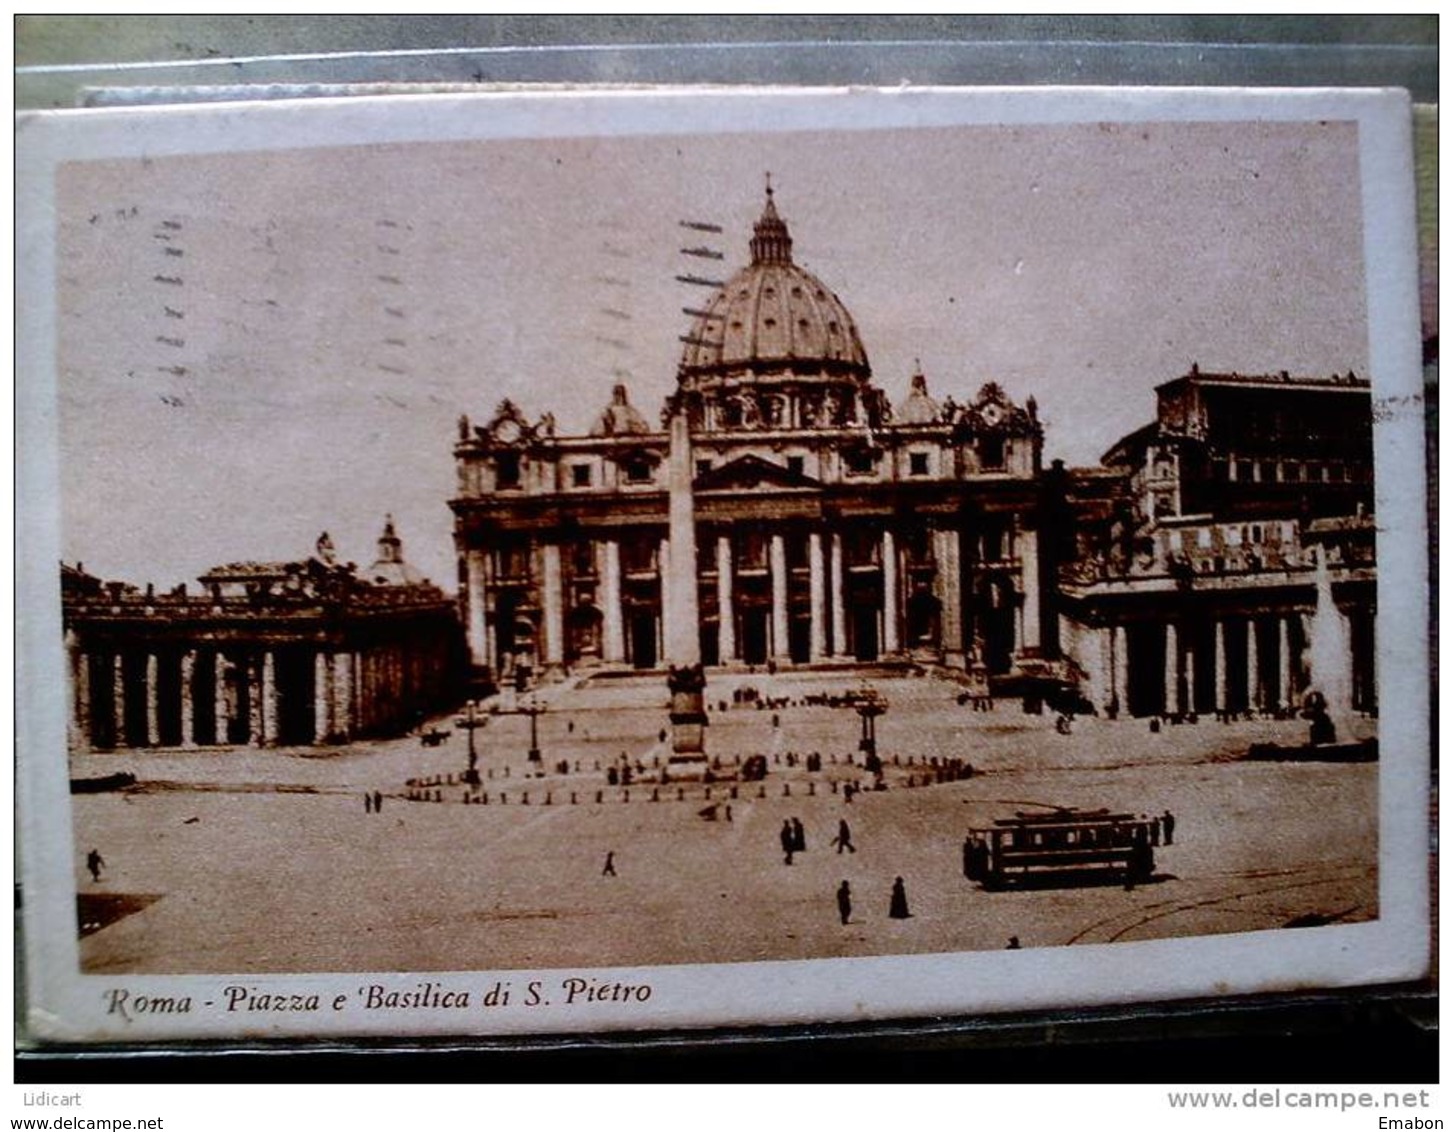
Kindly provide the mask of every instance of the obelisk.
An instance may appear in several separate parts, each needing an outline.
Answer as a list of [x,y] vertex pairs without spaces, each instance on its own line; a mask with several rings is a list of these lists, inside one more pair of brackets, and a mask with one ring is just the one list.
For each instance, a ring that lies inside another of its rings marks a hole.
[[703,737],[707,719],[704,707],[705,672],[701,663],[696,544],[692,487],[692,463],[688,414],[683,404],[671,416],[668,467],[668,562],[664,564],[665,633],[671,700],[672,752],[668,759],[666,778],[675,780],[704,778],[707,768]]

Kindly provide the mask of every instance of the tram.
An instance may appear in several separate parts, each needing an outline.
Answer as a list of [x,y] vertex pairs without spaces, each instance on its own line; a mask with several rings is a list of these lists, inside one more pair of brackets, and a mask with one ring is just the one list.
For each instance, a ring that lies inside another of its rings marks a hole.
[[1017,812],[1013,818],[996,819],[991,828],[971,829],[963,844],[963,875],[992,891],[1012,885],[1070,885],[1122,881],[1128,884],[1147,882],[1154,873],[1154,819],[1101,809],[1093,811],[1063,808],[1046,813]]

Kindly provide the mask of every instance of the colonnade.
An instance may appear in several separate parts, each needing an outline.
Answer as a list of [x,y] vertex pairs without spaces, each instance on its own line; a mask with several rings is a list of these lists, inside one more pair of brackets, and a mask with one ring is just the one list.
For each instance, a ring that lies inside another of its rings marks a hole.
[[350,650],[301,646],[259,647],[118,648],[113,645],[86,650],[71,633],[68,647],[71,682],[70,739],[73,747],[181,747],[328,743],[411,725],[431,687],[442,686],[444,659],[398,643]]

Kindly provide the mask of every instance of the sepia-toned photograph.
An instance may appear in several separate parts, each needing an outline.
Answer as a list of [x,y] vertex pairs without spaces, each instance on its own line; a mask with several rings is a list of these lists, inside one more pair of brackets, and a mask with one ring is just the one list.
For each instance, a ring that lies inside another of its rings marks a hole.
[[21,324],[22,570],[20,825],[31,1028],[64,1039],[580,1030],[894,1017],[1368,983],[1415,977],[1426,968],[1427,587],[1417,286],[1404,101],[1388,93],[1233,94],[698,92],[416,98],[33,115],[20,143]]

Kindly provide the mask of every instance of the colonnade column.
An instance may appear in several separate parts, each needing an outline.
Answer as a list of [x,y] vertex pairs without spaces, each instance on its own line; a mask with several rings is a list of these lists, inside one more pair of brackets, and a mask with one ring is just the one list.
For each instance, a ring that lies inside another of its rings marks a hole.
[[1186,648],[1182,655],[1183,671],[1183,679],[1181,683],[1184,690],[1182,700],[1182,710],[1192,714],[1197,710],[1196,703],[1196,659],[1194,641],[1194,637],[1190,646]]
[[1260,682],[1259,645],[1257,637],[1257,620],[1253,617],[1247,619],[1247,708],[1253,712],[1261,709]]
[[841,536],[839,532],[833,530],[830,540],[830,576],[829,580],[831,593],[831,654],[838,656],[846,656],[846,624],[843,559]]
[[314,742],[318,744],[326,743],[332,731],[332,712],[333,698],[331,694],[329,656],[325,650],[320,649],[315,653],[314,662]]
[[562,663],[564,654],[563,643],[564,631],[562,577],[560,546],[555,542],[547,542],[543,548],[544,650],[544,663],[557,666]]
[[964,649],[960,565],[959,531],[951,528],[935,531],[935,557],[937,568],[935,580],[940,602],[940,644],[945,653],[945,660],[952,664],[962,664]]
[[809,533],[808,549],[810,612],[810,642],[809,659],[814,662],[822,661],[827,651],[826,640],[827,634],[825,600],[825,579],[822,540],[819,532],[813,531]]
[[603,659],[610,663],[622,663],[625,658],[621,585],[620,545],[617,539],[607,539],[602,542],[602,571],[603,635],[602,643]]
[[80,744],[87,746],[94,746],[91,737],[91,721],[92,711],[90,687],[90,657],[83,651],[78,651],[76,660],[75,681],[75,712]]
[[352,679],[352,664],[353,654],[346,652],[337,652],[331,657],[332,679],[332,706],[333,728],[336,735],[345,740],[351,737],[354,725]]
[[780,533],[773,533],[770,542],[770,562],[772,613],[772,630],[771,657],[782,662],[791,658],[788,636],[787,579],[784,538]]
[[1165,629],[1165,712],[1173,714],[1181,710],[1179,700],[1179,676],[1180,670],[1179,643],[1177,627],[1173,622],[1167,622]]
[[883,621],[884,625],[883,642],[883,652],[890,655],[900,652],[899,617],[899,573],[895,538],[891,529],[884,529],[882,542]]
[[146,725],[145,745],[155,746],[159,743],[158,710],[159,657],[154,653],[148,653],[145,669]]
[[192,748],[196,746],[193,693],[196,654],[194,650],[188,650],[181,656],[180,671],[180,705],[181,745],[185,748]]
[[732,548],[730,535],[718,535],[716,550],[718,611],[719,628],[718,633],[718,661],[723,665],[738,660],[735,633],[733,594],[734,581],[733,576]]
[[1112,668],[1112,693],[1115,701],[1117,713],[1129,714],[1129,693],[1128,636],[1125,627],[1119,624],[1112,626],[1111,633]]
[[476,666],[486,666],[492,663],[489,645],[486,606],[486,552],[478,549],[471,549],[466,552],[467,611],[468,617],[467,632],[471,663]]
[[277,691],[275,657],[273,651],[267,650],[263,657],[261,683],[260,744],[265,746],[275,743],[277,738]]
[[1289,617],[1284,615],[1277,618],[1278,641],[1278,680],[1277,707],[1283,709],[1289,708],[1292,698],[1292,680],[1290,667]]
[[214,689],[214,714],[213,718],[214,728],[213,740],[216,745],[224,745],[229,742],[230,734],[229,724],[230,718],[227,702],[227,660],[225,654],[220,648],[214,651],[213,671]]
[[1228,710],[1227,693],[1227,664],[1225,623],[1224,619],[1219,619],[1215,622],[1214,635],[1214,656],[1215,710],[1221,714]]
[[127,733],[126,716],[125,665],[124,655],[119,652],[113,655],[112,669],[114,729],[114,746],[119,747],[128,745],[129,737]]

